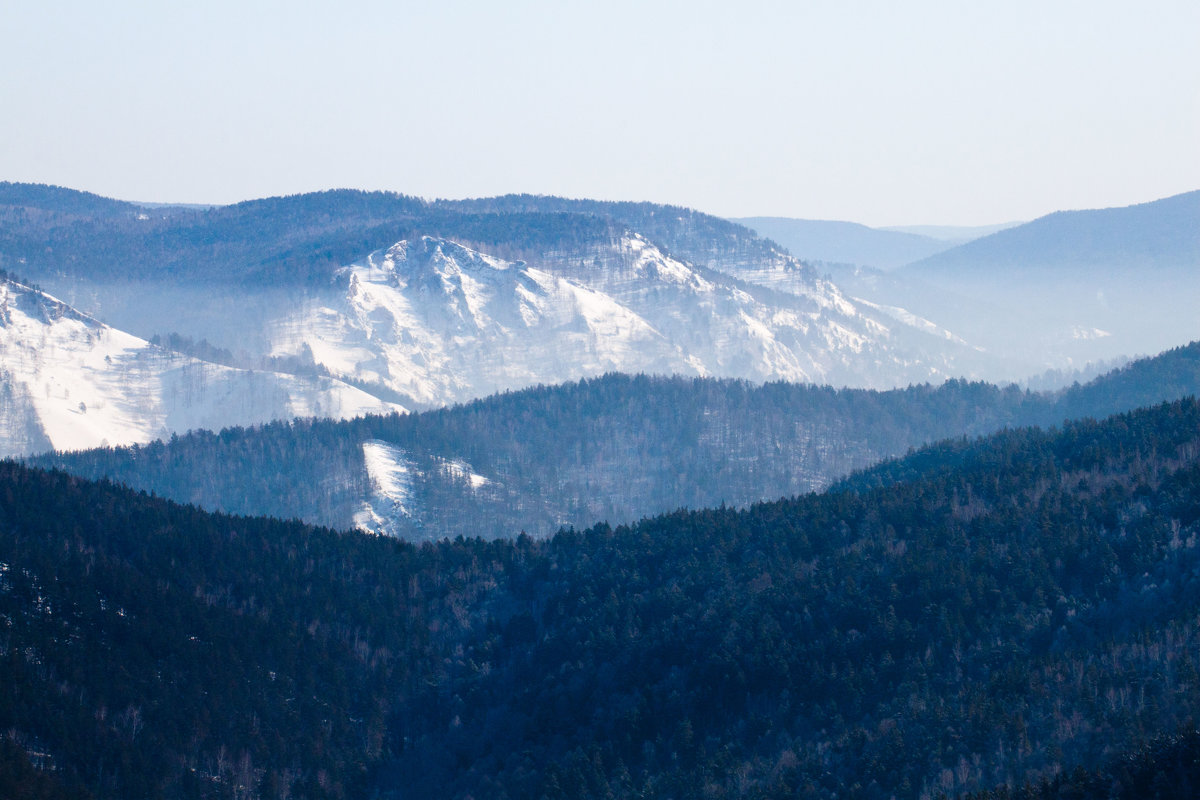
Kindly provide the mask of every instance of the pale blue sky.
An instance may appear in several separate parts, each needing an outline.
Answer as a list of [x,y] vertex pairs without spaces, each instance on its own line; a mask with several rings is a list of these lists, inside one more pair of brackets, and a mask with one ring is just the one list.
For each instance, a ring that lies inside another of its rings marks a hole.
[[1056,209],[1125,205],[1200,188],[1200,10],[1199,2],[849,2],[417,2],[74,2],[0,0],[0,179],[54,183],[126,199],[216,203],[332,187],[385,189],[434,198],[525,192],[678,203],[725,216],[771,215],[852,220],[874,225],[987,223],[1031,218]]

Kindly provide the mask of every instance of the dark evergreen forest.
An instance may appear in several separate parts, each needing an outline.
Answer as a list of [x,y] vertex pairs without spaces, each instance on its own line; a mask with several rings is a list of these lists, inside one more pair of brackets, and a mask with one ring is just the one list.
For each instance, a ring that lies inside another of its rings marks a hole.
[[[212,510],[300,519],[336,527],[350,527],[370,488],[361,445],[370,440],[398,447],[412,467],[408,511],[395,517],[394,533],[415,540],[462,536],[548,535],[564,525],[581,527],[605,520],[614,525],[682,507],[740,506],[824,488],[852,470],[946,437],[977,436],[1007,427],[1056,424],[1067,418],[1098,417],[1200,392],[1200,342],[1133,363],[1089,383],[1058,393],[1034,393],[963,381],[884,392],[784,384],[755,385],[729,380],[611,376],[564,385],[509,393],[449,409],[344,422],[303,421],[213,433],[199,432],[144,446],[52,455],[28,460],[34,465],[59,467],[87,477],[109,479]],[[473,487],[453,465],[465,464],[490,482]]]
[[626,526],[563,530],[548,539],[458,539],[417,545],[287,522],[216,515],[106,484],[6,463],[0,468],[0,783],[39,797],[332,797],[463,798],[922,797],[989,791],[988,797],[1188,796],[1196,775],[1195,719],[1200,695],[1200,405],[1184,400],[1118,416],[940,443],[858,475],[831,491],[748,507],[676,512]]

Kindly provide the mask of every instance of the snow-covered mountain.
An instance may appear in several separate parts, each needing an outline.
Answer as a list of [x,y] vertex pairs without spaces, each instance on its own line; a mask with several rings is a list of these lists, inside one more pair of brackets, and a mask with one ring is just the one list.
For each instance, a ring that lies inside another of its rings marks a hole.
[[425,237],[413,242],[402,241],[338,272],[335,292],[309,301],[271,325],[271,356],[305,356],[335,374],[387,388],[424,405],[439,405],[541,382],[556,382],[615,370],[701,374],[702,368],[645,320],[604,293],[525,264],[491,257],[445,240]]
[[378,250],[334,271],[321,283],[270,286],[139,278],[124,281],[59,275],[54,280],[67,299],[117,327],[143,337],[173,333],[228,351],[236,365],[291,364],[343,378],[379,397],[413,407],[433,407],[542,383],[558,383],[611,372],[733,377],[758,381],[783,380],[882,388],[977,373],[978,351],[851,299],[809,267],[777,251],[758,254],[724,253],[700,266],[672,256],[640,234],[621,227],[615,234],[516,260],[500,258],[443,237],[419,236]]
[[143,213],[119,203],[100,216],[71,192],[0,185],[0,221],[22,235],[0,242],[0,266],[36,280],[75,307],[137,337],[164,336],[192,355],[235,366],[337,375],[382,399],[427,408],[539,383],[557,383],[612,371],[704,375],[877,387],[987,374],[989,355],[922,321],[850,298],[814,270],[747,228],[689,209],[645,203],[616,203],[529,196],[434,202],[377,193],[333,192],[272,199],[204,210]]
[[953,375],[961,352],[851,300],[832,283],[819,277],[811,268],[775,250],[757,254],[725,253],[692,263],[669,255],[640,235],[626,236],[603,252],[588,252],[569,258],[552,259],[553,268],[606,293],[641,314],[705,367],[705,374],[754,380],[783,380],[883,388]]
[[206,362],[165,350],[137,337],[101,323],[46,294],[7,279],[0,283],[0,456],[19,455],[52,449],[67,450],[143,442],[198,428],[212,429],[308,416],[342,418],[400,408],[336,380],[239,369]]
[[952,365],[944,338],[933,337],[848,300],[831,284],[807,276],[803,294],[776,292],[671,258],[638,234],[627,233],[614,242],[543,258],[538,264],[506,261],[440,238],[427,237],[397,243],[337,272],[334,288],[311,295],[263,329],[272,357],[311,360],[331,374],[351,379],[357,384],[382,387],[420,405],[435,406],[541,383],[556,383],[616,371],[885,386],[948,376]]
[[[76,308],[140,338],[166,337],[184,352],[238,367],[338,374],[386,401],[428,407],[540,382],[554,383],[612,370],[796,380],[864,387],[888,387],[955,376],[1005,381],[1195,339],[1194,259],[1170,274],[1155,269],[1114,284],[1108,274],[1116,262],[1137,268],[1166,241],[1171,252],[1194,252],[1194,214],[1178,202],[1148,204],[1130,225],[1074,225],[1075,215],[1058,215],[1042,226],[1080,235],[1059,237],[1091,265],[1079,282],[1045,291],[1049,270],[974,269],[981,293],[952,286],[959,273],[912,281],[906,268],[882,276],[807,264],[743,226],[682,207],[521,195],[450,201],[340,190],[205,208],[149,209],[61,189],[0,183],[0,268],[38,282]],[[1019,227],[998,242],[1044,244],[1047,236],[1024,237]],[[391,247],[407,241],[403,257]]]

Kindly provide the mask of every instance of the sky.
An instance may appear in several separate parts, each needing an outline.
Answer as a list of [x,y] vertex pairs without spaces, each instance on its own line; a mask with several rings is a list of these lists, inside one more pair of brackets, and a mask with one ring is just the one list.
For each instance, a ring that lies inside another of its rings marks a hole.
[[850,220],[871,225],[975,225],[1030,219],[1055,210],[1123,206],[1200,188],[1200,5],[1195,0],[986,2],[739,1],[484,2],[480,0],[196,3],[0,0],[0,180],[50,183],[135,201],[218,203],[337,187],[390,190],[429,198],[481,197],[514,192],[674,203],[729,217],[761,215]]

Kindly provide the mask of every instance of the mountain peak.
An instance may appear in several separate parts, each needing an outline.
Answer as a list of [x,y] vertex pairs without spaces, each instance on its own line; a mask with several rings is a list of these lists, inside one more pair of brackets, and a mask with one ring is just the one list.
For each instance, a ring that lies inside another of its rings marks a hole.
[[95,320],[50,295],[11,280],[0,281],[0,392],[5,400],[0,420],[0,455],[20,455],[47,449],[70,450],[109,445],[140,443],[197,428],[218,429],[233,424],[252,424],[301,416],[333,416],[342,418],[399,409],[354,388],[327,377],[305,377],[239,369],[207,362],[167,350]]

